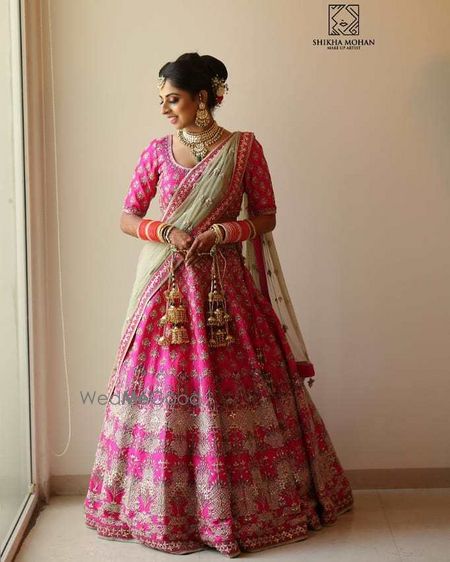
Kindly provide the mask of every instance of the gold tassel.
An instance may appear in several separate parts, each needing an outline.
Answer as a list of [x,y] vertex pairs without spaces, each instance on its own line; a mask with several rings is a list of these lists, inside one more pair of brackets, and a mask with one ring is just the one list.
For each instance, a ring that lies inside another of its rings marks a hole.
[[158,324],[163,327],[163,333],[158,339],[158,344],[162,346],[168,346],[171,344],[182,344],[190,341],[186,327],[181,324],[187,323],[187,317],[186,306],[182,303],[183,296],[175,280],[174,267],[174,254],[176,250],[176,246],[172,246],[171,267],[168,280],[168,288],[163,292],[166,299],[166,308],[165,313],[160,319]]
[[219,266],[216,245],[214,244],[211,249],[210,253],[213,257],[211,268],[211,285],[208,297],[208,315],[207,322],[210,332],[208,343],[210,347],[221,347],[229,345],[235,341],[235,337],[229,333],[229,324],[231,320],[231,316],[226,309],[226,303],[224,291],[219,272]]

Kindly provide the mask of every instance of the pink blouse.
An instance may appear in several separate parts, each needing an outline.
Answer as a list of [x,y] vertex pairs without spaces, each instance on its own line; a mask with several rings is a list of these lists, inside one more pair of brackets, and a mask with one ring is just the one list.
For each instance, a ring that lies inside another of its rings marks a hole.
[[[162,213],[165,210],[178,184],[191,168],[182,166],[175,161],[172,150],[171,142],[172,138],[170,134],[152,140],[148,146],[141,153],[123,203],[122,211],[144,217],[153,198],[159,193],[159,205]],[[271,214],[276,212],[276,205],[270,172],[261,144],[255,137],[252,145],[243,179],[243,189],[247,194],[250,217],[261,214]],[[235,210],[235,217],[239,214],[241,202],[240,200]]]

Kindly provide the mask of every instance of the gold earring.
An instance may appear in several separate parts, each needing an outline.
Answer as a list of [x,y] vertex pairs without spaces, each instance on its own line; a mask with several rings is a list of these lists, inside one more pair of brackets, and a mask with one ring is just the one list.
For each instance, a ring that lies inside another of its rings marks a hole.
[[200,101],[199,107],[197,110],[195,119],[195,123],[198,127],[202,128],[206,128],[210,123],[211,122],[210,120],[209,113],[206,108],[206,104],[202,101]]

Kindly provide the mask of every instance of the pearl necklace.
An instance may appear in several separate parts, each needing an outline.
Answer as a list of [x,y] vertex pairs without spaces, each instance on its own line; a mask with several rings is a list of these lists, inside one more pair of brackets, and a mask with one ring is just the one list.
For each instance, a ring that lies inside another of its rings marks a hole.
[[206,130],[199,133],[190,132],[184,129],[178,130],[177,135],[180,141],[191,149],[197,161],[201,161],[206,155],[208,151],[208,147],[216,142],[221,136],[223,131],[223,127],[219,126],[216,121],[213,121],[212,125]]

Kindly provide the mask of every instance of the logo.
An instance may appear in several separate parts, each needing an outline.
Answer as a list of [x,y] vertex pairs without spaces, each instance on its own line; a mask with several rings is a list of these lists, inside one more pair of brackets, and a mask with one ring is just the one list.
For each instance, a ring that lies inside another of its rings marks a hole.
[[359,4],[330,4],[328,7],[328,35],[348,35],[352,36],[359,35]]
[[360,4],[328,4],[328,36],[323,38],[316,38],[311,41],[314,47],[324,47],[328,50],[361,50],[362,47],[375,46],[375,39],[371,38],[360,38]]

